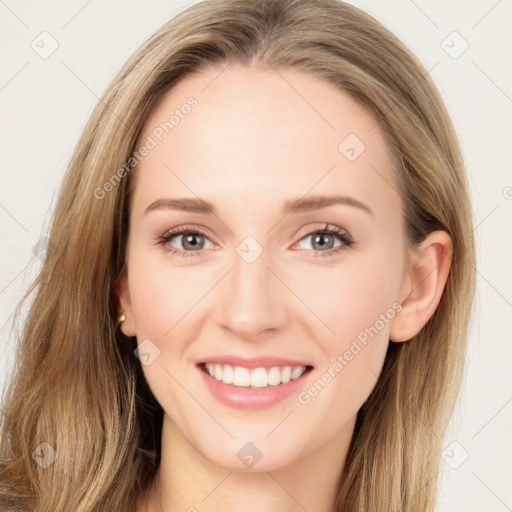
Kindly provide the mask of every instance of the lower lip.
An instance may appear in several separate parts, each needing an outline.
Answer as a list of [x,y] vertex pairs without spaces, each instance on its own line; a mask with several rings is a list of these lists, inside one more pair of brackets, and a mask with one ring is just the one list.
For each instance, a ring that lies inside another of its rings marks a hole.
[[298,392],[311,372],[311,369],[304,372],[300,377],[285,384],[271,385],[264,388],[250,388],[225,384],[221,381],[217,380],[202,370],[200,366],[196,366],[201,375],[212,394],[221,402],[227,405],[241,409],[259,410],[273,405],[285,399],[294,393]]

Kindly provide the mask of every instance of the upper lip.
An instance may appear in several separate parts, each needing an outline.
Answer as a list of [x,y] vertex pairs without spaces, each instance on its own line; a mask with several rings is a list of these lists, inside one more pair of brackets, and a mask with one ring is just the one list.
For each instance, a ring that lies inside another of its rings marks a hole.
[[234,366],[238,366],[252,369],[260,367],[288,366],[295,367],[304,367],[313,366],[306,362],[283,358],[267,356],[262,356],[250,358],[230,355],[223,355],[219,356],[214,356],[205,358],[197,362],[197,364],[209,363],[212,364],[228,364]]

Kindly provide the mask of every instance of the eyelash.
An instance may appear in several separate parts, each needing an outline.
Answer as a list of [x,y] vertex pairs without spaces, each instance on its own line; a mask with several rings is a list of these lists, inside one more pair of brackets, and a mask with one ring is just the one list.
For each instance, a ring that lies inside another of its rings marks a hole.
[[[320,228],[305,234],[300,238],[299,242],[309,236],[320,234],[327,234],[336,235],[342,243],[339,247],[326,251],[312,251],[319,254],[311,257],[317,257],[334,256],[351,246],[354,242],[351,236],[344,230],[336,226],[330,226],[326,224],[324,228]],[[157,244],[163,246],[172,240],[176,235],[200,235],[208,238],[207,233],[199,228],[191,229],[185,226],[175,229],[157,237]],[[173,247],[168,247],[164,250],[178,256],[191,257],[202,255],[203,250],[193,251],[185,251],[179,250]]]

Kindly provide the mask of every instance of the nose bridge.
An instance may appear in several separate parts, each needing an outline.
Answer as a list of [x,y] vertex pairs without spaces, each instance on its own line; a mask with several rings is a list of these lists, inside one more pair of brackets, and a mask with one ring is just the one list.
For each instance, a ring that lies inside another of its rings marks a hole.
[[263,331],[280,327],[286,318],[286,304],[278,299],[279,295],[276,287],[280,285],[279,281],[267,267],[269,263],[266,253],[261,245],[251,237],[247,237],[236,249],[233,259],[233,269],[227,277],[226,290],[222,304],[219,321],[241,338],[254,336]]

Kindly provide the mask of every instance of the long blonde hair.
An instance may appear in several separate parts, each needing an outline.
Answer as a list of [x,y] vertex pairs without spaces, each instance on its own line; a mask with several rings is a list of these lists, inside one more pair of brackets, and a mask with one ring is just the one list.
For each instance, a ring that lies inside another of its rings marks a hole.
[[[130,175],[127,165],[143,123],[160,99],[178,81],[205,66],[234,63],[271,65],[276,69],[294,68],[319,77],[350,93],[376,117],[396,156],[408,241],[413,246],[434,230],[443,229],[451,235],[455,249],[447,284],[435,314],[415,338],[405,343],[391,343],[377,385],[360,410],[336,497],[336,510],[346,512],[429,512],[434,510],[442,439],[454,406],[461,380],[466,340],[473,299],[475,261],[472,222],[464,165],[454,128],[437,90],[423,66],[396,37],[369,15],[339,0],[213,0],[196,4],[162,26],[124,65],[96,106],[69,163],[54,212],[46,257],[37,277],[19,304],[18,310],[29,297],[33,300],[17,342],[15,369],[4,391],[0,444],[0,507],[4,510],[48,512],[129,511],[151,483],[159,464],[162,409],[147,386],[139,360],[133,355],[137,339],[124,337],[116,328],[117,304],[115,286],[125,269],[125,252],[128,224]],[[41,453],[55,460],[46,468],[36,462]]]

